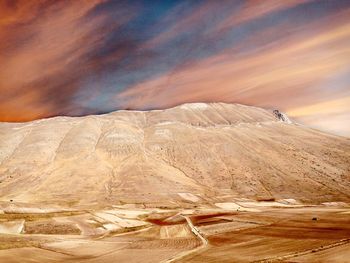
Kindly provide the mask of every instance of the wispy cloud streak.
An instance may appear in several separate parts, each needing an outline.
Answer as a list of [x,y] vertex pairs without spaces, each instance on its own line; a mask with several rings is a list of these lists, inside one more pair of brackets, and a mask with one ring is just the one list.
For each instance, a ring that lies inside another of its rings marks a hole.
[[[123,1],[101,0],[54,1],[46,0],[0,1],[0,121],[22,121],[57,115],[79,115],[104,112],[125,108],[136,109],[163,108],[190,101],[215,101],[236,102],[284,110],[299,121],[318,128],[350,137],[350,126],[343,121],[350,112],[344,100],[350,96],[349,86],[350,50],[350,2],[340,0],[330,1],[295,0],[277,1],[157,1],[135,0]],[[332,120],[333,128],[327,128],[327,117]]]

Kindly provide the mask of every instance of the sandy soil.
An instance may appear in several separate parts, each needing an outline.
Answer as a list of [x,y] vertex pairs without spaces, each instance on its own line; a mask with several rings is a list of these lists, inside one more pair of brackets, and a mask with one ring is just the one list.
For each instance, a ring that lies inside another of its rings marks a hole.
[[21,233],[24,227],[24,224],[25,220],[12,220],[14,221],[1,222],[0,225],[0,234],[17,234]]
[[[349,258],[350,230],[349,206],[326,205],[290,207],[273,206],[266,203],[249,201],[249,206],[258,208],[260,212],[242,210],[212,207],[198,207],[194,209],[127,209],[110,207],[106,209],[93,211],[82,211],[78,214],[67,215],[49,214],[45,217],[31,217],[29,221],[24,213],[22,221],[3,217],[1,224],[10,226],[22,223],[25,229],[20,233],[14,232],[0,235],[0,262],[69,262],[192,262],[345,262]],[[76,229],[84,229],[77,233]]]

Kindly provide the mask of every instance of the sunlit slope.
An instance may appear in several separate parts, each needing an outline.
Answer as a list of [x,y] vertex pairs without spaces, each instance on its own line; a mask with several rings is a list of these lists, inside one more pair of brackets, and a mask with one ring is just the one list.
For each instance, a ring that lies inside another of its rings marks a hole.
[[241,197],[259,199],[278,198],[291,198],[311,202],[334,201],[350,201],[350,139],[329,135],[297,124],[280,121],[272,111],[259,108],[233,104],[214,103],[208,104],[196,103],[182,105],[171,109],[155,111],[119,111],[104,115],[72,118],[68,117],[59,117],[24,123],[0,123],[0,200],[12,200],[25,202],[78,204],[151,203],[172,203],[195,202],[183,199],[179,193],[191,193],[197,198],[196,202],[213,202],[224,196]]

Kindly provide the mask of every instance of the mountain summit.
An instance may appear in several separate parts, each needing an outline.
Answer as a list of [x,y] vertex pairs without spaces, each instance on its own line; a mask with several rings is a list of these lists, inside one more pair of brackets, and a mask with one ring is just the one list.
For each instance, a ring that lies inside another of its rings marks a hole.
[[96,205],[126,203],[160,204],[203,203],[216,202],[233,198],[245,198],[262,200],[291,198],[306,202],[350,201],[350,139],[323,133],[292,122],[282,112],[235,104],[213,103],[191,103],[164,110],[142,111],[118,111],[103,115],[80,117],[58,117],[23,123],[0,123],[0,192],[1,200],[14,200],[18,202],[72,204],[92,204]]

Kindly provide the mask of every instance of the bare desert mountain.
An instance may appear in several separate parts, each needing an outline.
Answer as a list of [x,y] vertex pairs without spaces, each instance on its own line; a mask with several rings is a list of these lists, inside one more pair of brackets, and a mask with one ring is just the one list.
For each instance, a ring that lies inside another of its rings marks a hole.
[[74,205],[93,205],[135,203],[154,205],[172,205],[219,202],[237,198],[245,198],[261,200],[270,199],[295,199],[305,202],[350,201],[350,139],[327,134],[292,122],[284,114],[265,109],[235,104],[213,103],[192,103],[164,110],[142,111],[119,111],[103,115],[80,117],[58,117],[23,123],[0,123],[0,193],[1,201]]

